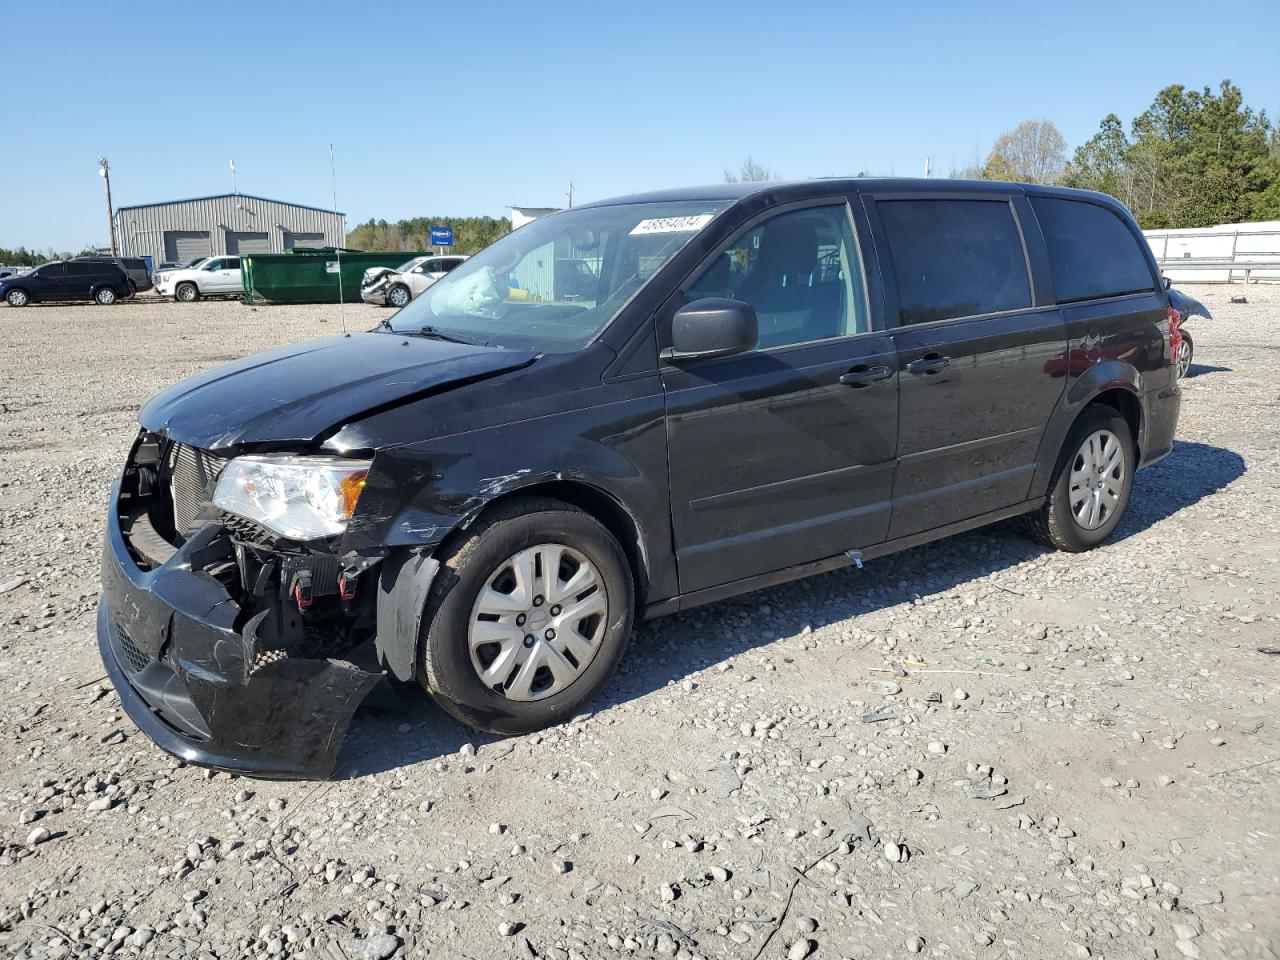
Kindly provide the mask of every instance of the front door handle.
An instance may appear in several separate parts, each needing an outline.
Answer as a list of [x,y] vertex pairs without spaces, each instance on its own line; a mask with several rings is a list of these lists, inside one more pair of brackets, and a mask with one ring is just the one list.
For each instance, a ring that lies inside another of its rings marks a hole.
[[912,374],[934,374],[948,366],[951,362],[951,358],[937,353],[930,353],[907,364],[905,369]]
[[891,375],[890,367],[883,365],[868,366],[864,365],[859,365],[852,368],[838,379],[841,384],[856,387],[868,386],[872,383],[888,379]]

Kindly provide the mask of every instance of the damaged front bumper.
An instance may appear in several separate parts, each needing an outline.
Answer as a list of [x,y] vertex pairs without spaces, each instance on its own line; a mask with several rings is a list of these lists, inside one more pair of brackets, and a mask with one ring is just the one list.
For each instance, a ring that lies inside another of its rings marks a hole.
[[280,778],[325,778],[331,773],[352,714],[383,676],[336,656],[323,656],[315,645],[283,642],[290,613],[280,604],[246,612],[212,570],[211,559],[231,549],[227,531],[214,522],[206,524],[160,564],[144,570],[127,544],[120,514],[121,482],[112,491],[102,566],[102,596],[98,607],[97,636],[102,661],[130,719],[164,750],[186,761],[249,775]]

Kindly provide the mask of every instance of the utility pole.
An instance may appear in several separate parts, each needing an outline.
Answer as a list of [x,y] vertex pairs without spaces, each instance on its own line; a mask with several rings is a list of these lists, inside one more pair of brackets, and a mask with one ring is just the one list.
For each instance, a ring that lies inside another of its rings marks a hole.
[[572,208],[573,204],[573,184],[570,180],[567,196],[568,202],[568,208]]
[[104,156],[99,158],[99,174],[104,180],[109,227],[111,253],[113,257],[118,256],[117,242],[112,203],[109,172],[109,164],[108,159]]
[[929,179],[931,176],[931,157],[926,157],[924,161],[924,178]]
[[229,163],[229,164],[233,187],[233,195],[238,195],[238,191],[236,185],[236,166],[233,158]]

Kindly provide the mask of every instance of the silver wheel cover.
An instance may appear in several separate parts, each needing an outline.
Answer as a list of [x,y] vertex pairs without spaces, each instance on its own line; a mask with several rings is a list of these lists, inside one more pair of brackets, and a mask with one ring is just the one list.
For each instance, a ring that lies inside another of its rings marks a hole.
[[1176,375],[1178,379],[1182,379],[1188,374],[1192,359],[1192,349],[1189,342],[1184,339],[1180,342],[1177,355],[1176,366]]
[[10,293],[8,297],[9,303],[14,306],[25,306],[28,299],[26,293],[20,290],[15,290]]
[[608,621],[609,603],[604,581],[593,563],[579,551],[561,544],[540,544],[517,552],[497,567],[484,582],[473,605],[468,624],[468,646],[473,667],[484,686],[512,701],[536,701],[562,692],[584,672],[598,654]]
[[1076,523],[1085,530],[1093,530],[1103,526],[1120,507],[1124,491],[1125,475],[1125,458],[1121,440],[1109,430],[1099,430],[1087,437],[1077,452],[1071,464],[1069,484],[1069,505]]
[[391,290],[388,298],[391,304],[396,307],[403,307],[409,302],[410,298],[407,290],[397,287]]

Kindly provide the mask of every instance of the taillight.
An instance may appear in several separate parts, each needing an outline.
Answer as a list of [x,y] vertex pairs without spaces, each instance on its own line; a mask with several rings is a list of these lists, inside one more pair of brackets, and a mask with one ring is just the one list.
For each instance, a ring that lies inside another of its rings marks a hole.
[[1171,362],[1176,363],[1178,353],[1182,340],[1182,336],[1180,328],[1181,318],[1179,311],[1169,305],[1168,310],[1169,330],[1170,352],[1170,358]]

